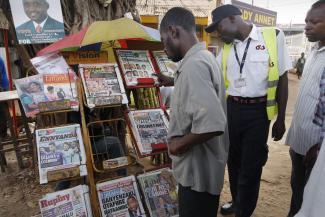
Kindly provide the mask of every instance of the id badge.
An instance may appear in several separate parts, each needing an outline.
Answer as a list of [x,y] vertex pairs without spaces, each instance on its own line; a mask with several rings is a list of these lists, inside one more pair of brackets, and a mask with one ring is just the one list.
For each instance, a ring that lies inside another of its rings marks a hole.
[[235,81],[235,88],[241,88],[246,86],[247,84],[246,83],[246,79],[244,78],[240,78],[236,80]]

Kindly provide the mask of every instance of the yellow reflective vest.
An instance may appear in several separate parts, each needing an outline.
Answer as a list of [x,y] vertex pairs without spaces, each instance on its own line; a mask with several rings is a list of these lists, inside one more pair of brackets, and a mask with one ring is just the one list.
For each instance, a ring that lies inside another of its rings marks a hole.
[[[276,29],[273,27],[262,27],[262,33],[269,55],[269,68],[268,79],[267,102],[267,108],[266,106],[268,118],[271,121],[277,113],[276,92],[279,79],[278,62],[277,48]],[[223,72],[226,88],[227,89],[229,85],[229,82],[227,78],[227,62],[231,48],[233,47],[233,44],[224,44],[222,56],[222,64]]]

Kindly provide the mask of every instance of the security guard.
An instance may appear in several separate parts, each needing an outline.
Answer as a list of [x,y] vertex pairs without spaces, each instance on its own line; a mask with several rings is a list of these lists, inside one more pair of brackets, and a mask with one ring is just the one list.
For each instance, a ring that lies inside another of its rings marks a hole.
[[224,47],[216,59],[222,67],[228,95],[227,102],[227,111],[230,143],[230,147],[228,161],[228,167],[230,186],[233,201],[221,207],[221,214],[227,214],[236,213],[236,217],[247,217],[251,216],[256,206],[258,198],[262,169],[267,160],[268,152],[267,142],[270,122],[278,112],[277,117],[272,129],[272,136],[276,142],[281,139],[285,131],[285,114],[288,95],[288,80],[286,71],[292,68],[290,59],[285,44],[285,40],[283,32],[274,28],[260,28],[248,23],[244,22],[241,17],[241,11],[236,7],[232,5],[224,5],[212,11],[213,22],[205,29],[209,33],[215,31],[224,43]]

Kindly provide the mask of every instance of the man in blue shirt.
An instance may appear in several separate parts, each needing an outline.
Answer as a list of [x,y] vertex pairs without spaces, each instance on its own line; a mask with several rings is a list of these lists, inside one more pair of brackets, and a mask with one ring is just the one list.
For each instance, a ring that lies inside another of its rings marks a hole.
[[[0,114],[4,114],[0,120],[0,137],[4,138],[5,137],[7,136],[7,123],[8,115],[7,117],[8,111],[8,107],[7,102],[0,102]],[[5,65],[1,57],[0,58],[0,92],[7,91],[9,88],[9,82],[7,76]]]

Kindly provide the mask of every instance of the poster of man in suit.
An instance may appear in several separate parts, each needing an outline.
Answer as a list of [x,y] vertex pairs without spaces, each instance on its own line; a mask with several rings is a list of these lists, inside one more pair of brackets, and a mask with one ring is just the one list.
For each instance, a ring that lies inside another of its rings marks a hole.
[[10,4],[13,18],[15,26],[17,38],[20,44],[32,44],[47,43],[51,43],[63,38],[65,35],[63,19],[61,8],[60,0],[10,0]]

